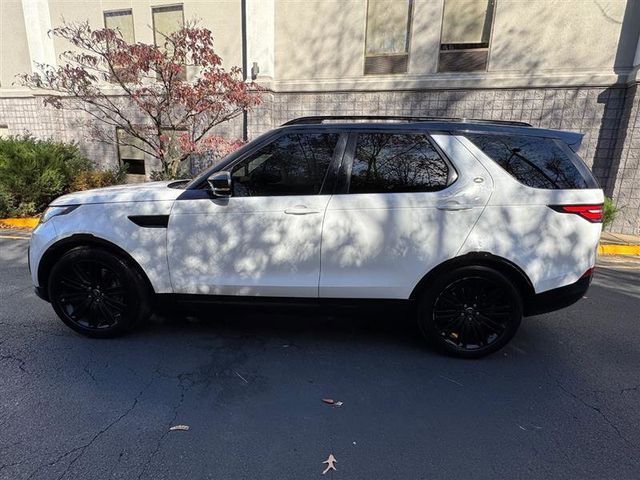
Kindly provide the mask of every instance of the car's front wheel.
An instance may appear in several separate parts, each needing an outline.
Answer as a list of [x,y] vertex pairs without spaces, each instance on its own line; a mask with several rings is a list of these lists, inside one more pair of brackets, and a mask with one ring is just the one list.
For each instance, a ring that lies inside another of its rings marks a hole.
[[418,322],[424,336],[439,350],[452,355],[465,358],[479,358],[497,351],[509,342],[516,332],[520,324],[522,316],[522,302],[520,292],[510,280],[500,272],[484,266],[471,266],[454,269],[439,277],[428,287],[419,300],[418,309]]
[[55,311],[65,324],[74,330],[87,336],[103,338],[121,335],[148,317],[149,313],[149,293],[145,280],[135,267],[123,258],[103,249],[84,246],[74,248],[65,253],[52,268],[48,283],[49,297]]

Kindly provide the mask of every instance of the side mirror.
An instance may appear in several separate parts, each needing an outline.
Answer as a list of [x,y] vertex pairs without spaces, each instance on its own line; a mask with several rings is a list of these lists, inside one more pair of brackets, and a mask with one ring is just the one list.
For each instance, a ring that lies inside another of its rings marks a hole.
[[210,186],[212,192],[215,197],[222,197],[226,198],[231,197],[232,193],[232,179],[230,171],[219,171],[212,174],[207,180]]

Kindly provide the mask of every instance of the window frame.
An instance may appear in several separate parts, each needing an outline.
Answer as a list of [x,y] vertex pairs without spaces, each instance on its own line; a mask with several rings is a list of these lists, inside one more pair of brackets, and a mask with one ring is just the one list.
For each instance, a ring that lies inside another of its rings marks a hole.
[[[446,6],[445,4],[447,0],[443,0],[440,29],[438,53],[436,64],[436,73],[463,74],[468,73],[487,72],[489,69],[489,62],[492,44],[498,0],[488,0],[493,2],[490,19],[488,40],[485,47],[482,42],[477,43],[473,42],[459,44],[460,48],[455,47],[456,44],[447,43],[443,43],[442,40],[445,27],[445,12]],[[441,70],[441,58],[445,51],[444,55],[454,55],[453,51],[465,53],[474,52],[485,52],[486,56],[484,69],[470,70]],[[442,49],[444,45],[451,47]]]
[[[365,128],[349,131],[349,137],[341,165],[339,170],[337,183],[334,194],[349,195],[377,195],[382,194],[386,195],[395,194],[437,194],[450,188],[459,179],[459,174],[453,163],[434,140],[428,131],[421,129],[401,128],[385,129]],[[396,135],[400,134],[409,135],[423,135],[431,146],[446,164],[448,168],[447,181],[446,185],[437,190],[409,192],[389,192],[351,193],[349,192],[353,162],[354,162],[358,136],[363,133],[367,133],[385,135]]]
[[107,26],[107,17],[109,16],[127,14],[131,16],[132,25],[132,29],[133,43],[136,44],[135,22],[133,16],[133,12],[132,8],[125,8],[121,9],[103,10],[103,22],[104,28],[111,28]]
[[[410,57],[412,30],[412,25],[413,21],[415,0],[409,0],[407,21],[406,26],[406,45],[405,52],[401,53],[368,53],[367,50],[368,37],[367,35],[369,23],[369,8],[370,0],[367,0],[365,8],[364,43],[363,44],[363,75],[397,75],[409,73],[408,72]],[[406,59],[405,65],[406,67],[404,72],[389,72],[383,73],[367,72],[367,59],[383,59],[385,58]]]
[[[263,148],[277,141],[282,137],[295,134],[305,134],[309,135],[320,134],[338,134],[338,138],[334,152],[324,176],[319,192],[315,194],[299,195],[294,196],[310,196],[329,195],[333,194],[335,187],[339,170],[345,150],[348,138],[348,133],[339,128],[320,128],[316,129],[302,128],[295,128],[283,130],[274,135],[270,135],[262,141],[256,144],[255,147],[245,152],[237,158],[225,165],[223,170],[231,173],[237,167],[254,155]],[[245,197],[236,197],[232,195],[231,198],[271,198],[278,197],[285,198],[291,196],[275,195],[268,195]]]
[[[155,13],[157,12],[170,11],[180,11],[181,15],[181,28],[184,28],[185,23],[184,16],[184,3],[176,3],[174,4],[154,6],[151,7],[151,12],[152,26],[154,45],[157,49],[162,47],[158,44]],[[183,65],[182,70],[180,74],[179,80],[186,81],[188,78],[186,65]]]

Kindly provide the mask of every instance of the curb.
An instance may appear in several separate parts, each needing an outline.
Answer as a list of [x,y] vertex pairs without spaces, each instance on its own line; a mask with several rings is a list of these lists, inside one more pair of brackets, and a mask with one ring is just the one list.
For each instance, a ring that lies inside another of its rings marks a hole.
[[5,218],[0,220],[0,224],[13,227],[22,228],[35,228],[39,222],[39,218]]
[[598,254],[603,255],[640,255],[640,245],[631,245],[609,244],[600,244],[598,247]]

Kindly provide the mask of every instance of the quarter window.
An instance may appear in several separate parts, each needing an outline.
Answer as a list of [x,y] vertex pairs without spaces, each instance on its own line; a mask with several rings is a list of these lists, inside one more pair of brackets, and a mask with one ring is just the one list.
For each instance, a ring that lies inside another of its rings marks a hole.
[[438,71],[442,72],[463,71],[486,71],[495,0],[445,0]]
[[386,193],[409,192],[425,192],[441,190],[448,185],[449,169],[447,164],[431,144],[426,136],[422,134],[396,134],[362,133],[358,136],[351,173],[349,193]]
[[546,189],[575,189],[598,188],[597,183],[584,163],[572,152],[566,147],[562,148],[559,142],[554,139],[520,135],[480,134],[466,133],[466,137],[478,146],[480,150],[497,163],[521,183],[530,187]]
[[301,133],[283,135],[270,144],[264,147],[243,161],[232,170],[233,186],[233,195],[238,197],[259,196],[313,195],[320,193],[321,188],[338,140],[339,134],[335,133]]

